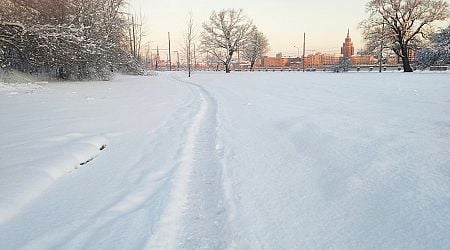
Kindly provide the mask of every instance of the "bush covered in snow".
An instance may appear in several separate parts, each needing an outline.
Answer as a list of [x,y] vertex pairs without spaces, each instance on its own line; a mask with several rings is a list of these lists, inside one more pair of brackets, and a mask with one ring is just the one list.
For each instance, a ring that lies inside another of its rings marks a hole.
[[434,34],[431,39],[431,46],[427,47],[420,50],[417,55],[417,64],[419,68],[427,68],[434,65],[445,65],[450,63],[450,25],[448,27],[439,32]]
[[45,74],[62,79],[101,79],[105,80],[109,79],[115,70],[122,70],[133,73],[142,71],[141,67],[126,49],[127,41],[126,33],[128,25],[126,14],[120,11],[125,4],[125,0],[106,0],[84,1],[79,0],[33,1],[15,1],[8,0],[0,2],[0,66],[4,68],[8,67],[31,73]]

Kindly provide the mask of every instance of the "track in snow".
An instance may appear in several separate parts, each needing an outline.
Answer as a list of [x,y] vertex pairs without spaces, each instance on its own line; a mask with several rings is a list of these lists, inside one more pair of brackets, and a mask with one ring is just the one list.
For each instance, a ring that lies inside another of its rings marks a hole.
[[164,211],[155,231],[147,245],[150,249],[161,248],[165,249],[182,248],[205,248],[210,249],[225,248],[226,244],[224,238],[226,214],[223,202],[222,179],[222,173],[219,158],[221,147],[217,142],[217,103],[205,89],[197,84],[175,79],[190,86],[197,101],[198,110],[186,132],[186,139],[179,155],[179,163],[173,178],[167,206]]
[[[111,242],[105,231],[111,230],[112,234],[121,229],[132,234],[136,239],[132,244],[137,248],[158,249],[198,248],[223,249],[227,247],[224,236],[226,215],[223,202],[222,171],[220,160],[221,148],[217,146],[216,130],[217,126],[217,103],[207,91],[198,85],[173,79],[191,90],[192,95],[172,116],[164,125],[152,132],[153,136],[144,142],[142,156],[129,165],[129,172],[124,177],[127,183],[114,200],[93,216],[79,221],[67,229],[63,226],[25,243],[25,249],[48,248],[85,248],[89,246],[101,247],[102,242]],[[125,220],[128,225],[134,225],[139,228],[137,232],[120,226]],[[158,159],[153,158],[158,155]]]

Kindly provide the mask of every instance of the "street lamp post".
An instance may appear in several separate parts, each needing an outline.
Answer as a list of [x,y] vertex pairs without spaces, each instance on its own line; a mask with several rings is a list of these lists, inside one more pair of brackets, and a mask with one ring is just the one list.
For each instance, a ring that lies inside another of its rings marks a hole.
[[294,45],[294,48],[297,48],[297,58],[300,58],[300,48],[299,47]]
[[303,71],[304,73],[305,71],[305,58],[306,42],[306,33],[304,33],[303,49],[302,63]]

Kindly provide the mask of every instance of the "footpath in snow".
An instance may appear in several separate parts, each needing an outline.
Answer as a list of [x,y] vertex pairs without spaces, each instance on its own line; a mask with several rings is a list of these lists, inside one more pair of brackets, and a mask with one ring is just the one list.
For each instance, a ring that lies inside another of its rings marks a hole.
[[447,74],[353,73],[344,74],[288,72],[228,73],[197,73],[188,80],[183,73],[164,73],[150,77],[122,77],[110,82],[15,84],[0,84],[0,240],[2,249],[45,249],[52,248],[75,249],[224,249],[363,248],[444,249],[450,248],[450,155],[450,87]]

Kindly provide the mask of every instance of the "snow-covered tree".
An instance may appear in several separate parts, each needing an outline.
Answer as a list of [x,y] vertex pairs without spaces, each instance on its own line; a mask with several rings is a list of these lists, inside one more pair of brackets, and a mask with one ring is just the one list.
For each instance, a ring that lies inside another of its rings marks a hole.
[[[19,36],[14,36],[15,46],[4,44],[11,43],[11,32],[1,32],[2,55],[0,60],[10,62],[1,64],[8,64],[20,70],[45,72],[51,75],[62,78],[85,79],[96,78],[107,79],[111,76],[112,70],[119,68],[136,71],[141,69],[136,60],[129,56],[127,45],[128,16],[122,10],[126,5],[126,0],[95,0],[91,1],[81,0],[3,0],[0,5],[0,20],[0,24],[11,23],[18,24],[22,29]],[[10,63],[17,55],[21,55],[21,60]],[[0,28],[12,30],[6,25],[1,25]]]
[[435,64],[438,60],[436,50],[430,47],[425,47],[427,48],[423,48],[418,51],[416,57],[417,67],[420,69],[425,69]]
[[417,54],[417,63],[420,68],[425,68],[429,67],[433,65],[445,65],[450,63],[450,25],[448,27],[436,33],[432,37],[430,46],[420,49]]
[[7,67],[11,62],[12,57],[22,57],[22,48],[21,46],[23,38],[23,34],[24,30],[23,26],[17,23],[0,22],[0,68],[3,69]]
[[234,54],[240,46],[244,45],[248,37],[248,33],[252,25],[250,20],[243,14],[243,10],[228,9],[219,11],[220,12],[213,11],[208,21],[208,22],[203,23],[203,31],[201,34],[201,43],[203,52],[208,53],[214,56],[224,65],[226,73],[230,73],[230,65]]
[[410,63],[408,51],[418,45],[422,39],[432,33],[432,23],[439,21],[446,20],[449,16],[449,4],[444,0],[370,0],[367,6],[369,17],[360,24],[363,31],[363,36],[369,47],[377,46],[380,40],[390,47],[402,60],[403,66],[405,72],[412,72],[413,70]]
[[267,39],[263,33],[258,30],[256,26],[252,26],[248,35],[247,41],[245,45],[244,46],[243,53],[243,57],[250,62],[250,70],[252,71],[254,67],[254,65],[257,59],[262,57],[263,56],[268,52],[269,48],[269,44]]
[[446,64],[450,63],[450,24],[448,27],[437,33],[432,36],[432,43],[436,49],[438,55],[438,59],[437,63],[442,64]]
[[340,61],[336,68],[335,67],[335,72],[348,72],[350,69],[352,65],[351,58],[347,57],[342,57]]

